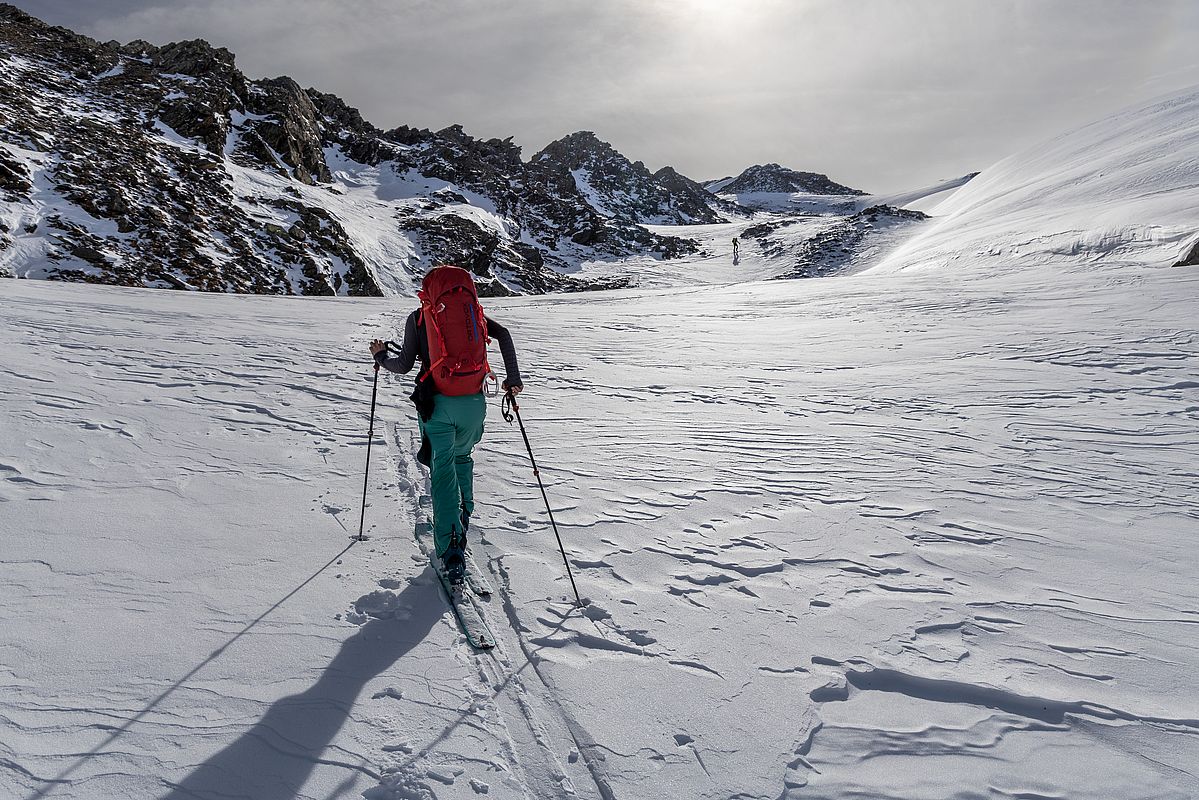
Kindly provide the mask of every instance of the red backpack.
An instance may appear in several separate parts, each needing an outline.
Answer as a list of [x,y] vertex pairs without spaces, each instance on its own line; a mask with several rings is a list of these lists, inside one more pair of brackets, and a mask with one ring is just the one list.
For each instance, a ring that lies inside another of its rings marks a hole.
[[480,392],[490,371],[486,354],[488,339],[486,321],[471,274],[457,266],[437,266],[424,277],[418,296],[421,302],[421,312],[418,324],[425,324],[430,362],[421,381],[431,376],[439,393],[449,396],[463,396]]

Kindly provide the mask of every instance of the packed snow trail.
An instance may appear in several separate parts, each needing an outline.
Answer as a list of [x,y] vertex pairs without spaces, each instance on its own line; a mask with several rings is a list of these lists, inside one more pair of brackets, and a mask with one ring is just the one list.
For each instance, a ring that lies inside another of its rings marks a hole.
[[[411,539],[416,507],[397,499],[386,458],[373,462],[367,540],[346,549],[357,530],[371,373],[365,342],[380,332],[378,320],[361,322],[389,305],[219,296],[3,281],[0,339],[6,356],[0,368],[0,487],[2,540],[0,624],[6,632],[0,734],[0,795],[7,797],[327,797],[370,790],[382,781],[427,797],[424,784],[519,797],[536,795],[511,773],[517,765],[501,718],[487,716],[477,696],[480,666],[462,645],[432,572]],[[407,414],[406,400],[389,385],[380,420]],[[465,763],[474,773],[459,782]]]
[[[580,762],[578,742],[556,697],[547,689],[514,630],[506,628],[512,611],[507,587],[486,598],[479,598],[477,605],[487,617],[496,637],[493,648],[475,658],[479,680],[470,688],[475,701],[471,711],[488,714],[497,721],[500,738],[518,787],[529,797],[579,797],[609,800],[613,795],[588,761]],[[414,460],[421,440],[407,420],[393,425],[390,439],[394,484],[403,505],[431,512],[429,474]],[[392,792],[409,787],[414,779],[421,784],[422,770],[406,765],[388,776],[383,788]],[[488,540],[476,517],[470,535],[471,551],[482,554]]]
[[587,612],[577,612],[518,432],[493,409],[477,458],[476,560],[497,586],[488,610],[500,641],[493,655],[469,651],[410,536],[424,480],[412,461],[406,377],[381,380],[378,428],[390,445],[372,466],[368,537],[318,573],[356,534],[371,378],[365,343],[403,320],[408,303],[214,296],[6,280],[0,287],[0,528],[0,624],[6,632],[0,669],[0,795],[23,798],[303,797],[681,797],[906,798],[1057,796],[1188,798],[1199,792],[1199,707],[1188,687],[1198,662],[1199,567],[1188,557],[1199,528],[1198,272],[1113,264],[1087,271],[884,276],[488,301],[488,311],[512,328],[527,376],[522,409]]

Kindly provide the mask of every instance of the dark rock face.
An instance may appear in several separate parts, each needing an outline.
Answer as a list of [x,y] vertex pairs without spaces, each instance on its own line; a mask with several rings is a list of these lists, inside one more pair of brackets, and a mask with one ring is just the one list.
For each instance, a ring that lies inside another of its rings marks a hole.
[[668,167],[652,175],[641,161],[632,162],[590,131],[575,133],[551,143],[532,158],[533,163],[555,170],[564,178],[570,177],[607,218],[619,221],[658,224],[683,224],[720,222],[724,220],[713,208],[719,201],[702,187]]
[[747,214],[747,210],[710,192],[699,183],[683,175],[670,166],[665,166],[653,174],[654,181],[672,197],[675,206],[684,217],[693,222],[720,222],[741,217]]
[[297,180],[310,185],[330,182],[332,177],[324,158],[322,129],[315,106],[306,92],[291,78],[281,77],[256,83],[249,86],[247,107],[250,112],[265,118],[255,123],[247,124],[243,130],[251,131],[289,167]]
[[803,193],[827,195],[863,195],[865,192],[836,183],[823,174],[797,171],[773,163],[751,166],[731,181],[727,179],[708,184],[721,194],[734,194],[756,192],[783,193]]
[[1199,241],[1198,239],[1190,249],[1187,255],[1171,266],[1177,267],[1182,266],[1195,266],[1199,265]]
[[159,49],[138,41],[132,50],[149,58],[155,71],[136,69],[152,81],[157,71],[167,82],[176,84],[176,90],[166,93],[159,102],[158,115],[161,120],[182,136],[199,139],[210,153],[221,154],[225,145],[231,110],[242,110],[242,103],[247,91],[246,80],[235,67],[233,54],[223,48],[214,48],[201,39],[167,44]]
[[25,237],[16,274],[32,277],[229,292],[378,295],[386,291],[410,292],[424,270],[438,263],[458,263],[476,273],[485,294],[583,289],[592,285],[563,274],[585,260],[648,252],[666,259],[696,250],[692,240],[653,235],[629,216],[607,217],[589,203],[569,171],[554,163],[526,163],[510,139],[475,140],[456,125],[437,132],[405,127],[382,132],[334,95],[303,89],[288,77],[250,81],[237,68],[233,54],[198,39],[158,46],[142,41],[104,44],[40,22],[9,5],[0,4],[0,202],[11,204],[22,224],[0,233],[0,265],[18,237]]
[[14,158],[6,150],[0,150],[0,189],[7,193],[9,198],[14,200],[21,195],[26,195],[31,191],[32,185],[29,171],[24,164]]

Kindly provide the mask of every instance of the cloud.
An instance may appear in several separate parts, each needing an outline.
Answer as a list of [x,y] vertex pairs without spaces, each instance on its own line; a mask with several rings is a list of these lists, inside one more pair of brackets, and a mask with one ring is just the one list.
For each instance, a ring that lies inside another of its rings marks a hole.
[[1199,5],[1187,0],[1163,0],[1150,4],[1117,0],[854,0],[394,0],[198,0],[184,4],[147,0],[42,0],[23,3],[29,11],[103,39],[167,41],[200,37],[233,49],[243,70],[252,77],[288,74],[304,84],[337,93],[382,127],[404,124],[436,128],[458,121],[476,136],[515,136],[528,155],[552,139],[577,129],[593,129],[631,157],[655,167],[669,163],[699,178],[733,173],[754,162],[776,161],[876,191],[898,190],[979,169],[1027,144],[1154,94],[1199,82],[1199,59],[1191,47],[1199,32]]

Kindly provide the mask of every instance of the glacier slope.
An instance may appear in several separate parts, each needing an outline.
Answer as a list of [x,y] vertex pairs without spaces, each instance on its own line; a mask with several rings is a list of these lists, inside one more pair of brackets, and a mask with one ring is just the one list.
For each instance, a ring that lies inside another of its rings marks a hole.
[[1124,110],[1012,156],[987,169],[930,211],[938,219],[873,268],[880,273],[955,266],[1006,270],[1018,267],[1085,267],[1108,260],[1132,262],[1148,266],[1169,266],[1182,260],[1199,239],[1199,86]]

